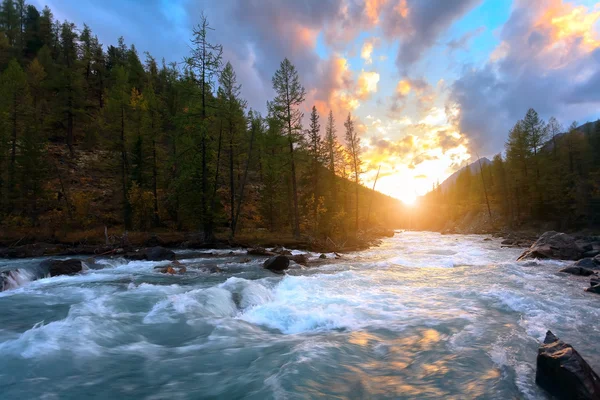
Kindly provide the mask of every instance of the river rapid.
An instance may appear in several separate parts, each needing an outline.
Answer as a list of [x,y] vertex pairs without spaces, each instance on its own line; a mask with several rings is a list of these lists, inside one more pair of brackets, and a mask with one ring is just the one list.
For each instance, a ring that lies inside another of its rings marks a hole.
[[[19,287],[0,293],[0,395],[1,399],[191,399],[212,398],[235,399],[307,399],[321,397],[344,399],[446,398],[535,399],[547,397],[534,383],[537,348],[547,329],[575,347],[597,372],[600,368],[600,296],[583,292],[589,279],[557,273],[568,263],[555,261],[515,262],[522,249],[501,249],[499,240],[477,235],[442,235],[425,232],[403,232],[385,240],[380,247],[343,256],[340,260],[330,259],[316,267],[303,268],[295,265],[283,277],[262,269],[259,257],[243,263],[244,254],[207,258],[183,252],[177,255],[187,267],[185,275],[162,275],[153,268],[167,263],[100,259],[105,268],[77,275],[16,282]],[[0,260],[0,272],[15,268],[34,269],[42,259]],[[206,268],[218,265],[220,273]]]

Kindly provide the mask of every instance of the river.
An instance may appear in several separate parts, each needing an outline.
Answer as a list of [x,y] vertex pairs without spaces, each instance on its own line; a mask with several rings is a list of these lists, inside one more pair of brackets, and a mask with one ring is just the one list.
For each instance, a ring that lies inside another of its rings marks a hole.
[[[307,399],[321,397],[347,399],[447,398],[534,399],[547,397],[534,383],[537,348],[547,329],[575,347],[597,372],[600,368],[600,297],[583,291],[589,280],[556,272],[569,263],[554,261],[515,262],[522,249],[501,249],[499,240],[477,235],[443,235],[425,232],[402,232],[384,241],[380,247],[347,255],[311,268],[294,267],[283,277],[262,269],[260,259],[242,263],[243,255],[206,258],[180,252],[179,257],[188,268],[184,275],[162,275],[153,268],[167,263],[107,259],[98,261],[106,267],[78,275],[19,282],[20,287],[0,293],[0,399],[191,399],[212,398],[235,399]],[[35,268],[41,259],[0,260],[0,270]],[[206,266],[218,266],[221,272],[211,272]]]

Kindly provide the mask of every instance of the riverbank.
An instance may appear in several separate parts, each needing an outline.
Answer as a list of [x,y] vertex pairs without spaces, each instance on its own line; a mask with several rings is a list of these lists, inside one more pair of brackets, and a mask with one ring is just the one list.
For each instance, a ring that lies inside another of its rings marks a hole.
[[208,242],[202,240],[197,233],[168,231],[136,232],[117,233],[119,230],[108,230],[100,229],[84,231],[73,231],[60,236],[41,235],[35,231],[25,232],[0,232],[0,258],[23,258],[53,256],[87,255],[91,256],[128,253],[145,248],[158,246],[173,249],[191,249],[189,250],[269,247],[274,248],[278,247],[322,253],[336,252],[340,253],[363,250],[380,244],[382,238],[394,236],[394,230],[383,228],[372,228],[359,232],[357,235],[334,239],[328,238],[317,240],[308,236],[297,239],[288,234],[270,232],[258,229],[241,233],[233,239],[228,238],[228,232],[217,232],[215,240]]

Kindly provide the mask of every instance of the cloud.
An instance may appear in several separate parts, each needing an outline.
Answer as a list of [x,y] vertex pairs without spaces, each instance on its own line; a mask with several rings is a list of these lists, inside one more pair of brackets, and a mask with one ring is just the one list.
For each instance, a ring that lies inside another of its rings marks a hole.
[[372,94],[377,92],[377,85],[380,79],[379,73],[375,72],[370,72],[362,71],[358,77],[356,94],[359,99],[366,99]]
[[517,120],[523,117],[529,107],[534,107],[545,120],[554,115],[572,120],[583,118],[596,112],[600,104],[600,44],[595,26],[600,17],[600,10],[578,6],[558,0],[544,0],[533,3],[525,0],[517,0],[509,18],[499,33],[500,43],[486,64],[480,67],[465,66],[460,77],[451,85],[449,107],[455,109],[455,123],[459,130],[468,135],[475,147],[485,154],[498,151],[502,147],[509,129]]
[[459,50],[467,50],[469,46],[471,41],[485,31],[485,27],[481,26],[474,30],[468,32],[463,35],[457,39],[450,40],[446,45],[450,50],[452,52]]
[[479,4],[482,0],[446,0],[442,2],[434,0],[402,0],[387,2],[387,7],[381,12],[381,23],[384,34],[389,38],[400,38],[400,46],[396,60],[397,68],[406,73],[413,64],[420,60],[424,53],[435,44],[439,36],[449,28],[453,22],[475,6]]

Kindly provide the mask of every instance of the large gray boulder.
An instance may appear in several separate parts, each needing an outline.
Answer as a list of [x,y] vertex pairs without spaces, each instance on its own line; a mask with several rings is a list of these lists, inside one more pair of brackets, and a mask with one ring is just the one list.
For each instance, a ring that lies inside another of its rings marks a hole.
[[576,241],[575,237],[567,234],[553,231],[549,231],[540,236],[536,242],[518,258],[518,260],[533,259],[550,259],[573,260],[579,260],[585,251],[581,247]]
[[548,331],[545,339],[538,351],[536,377],[537,384],[558,399],[596,400],[600,399],[600,378],[577,351],[570,345],[558,339],[552,332]]
[[277,273],[281,273],[289,268],[290,261],[288,257],[283,255],[279,255],[270,258],[265,261],[263,265],[264,268],[272,271]]

